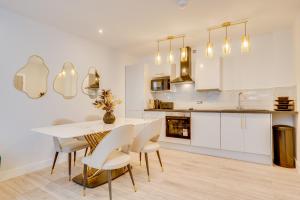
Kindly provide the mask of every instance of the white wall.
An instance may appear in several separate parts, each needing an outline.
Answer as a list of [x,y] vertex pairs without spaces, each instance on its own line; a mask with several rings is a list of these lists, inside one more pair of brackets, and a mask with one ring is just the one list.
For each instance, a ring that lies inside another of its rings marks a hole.
[[[294,44],[294,62],[296,71],[297,89],[297,100],[298,98],[297,105],[298,110],[299,112],[300,104],[300,62],[300,37],[299,39],[300,33],[300,15],[299,15],[294,24],[294,28],[293,30],[294,36],[293,34]],[[297,138],[296,142],[297,146],[297,166],[299,173],[300,171],[300,163],[299,159],[300,153],[300,127],[299,129],[300,122],[300,118],[298,115],[297,122],[297,133],[296,138]]]
[[[101,87],[112,89],[114,95],[124,100],[125,95],[124,76],[124,68],[125,64],[130,64],[131,58],[105,46],[100,46],[84,39],[62,32],[52,27],[46,26],[6,11],[0,9],[0,52],[1,56],[0,63],[0,120],[1,124],[0,129],[0,154],[2,158],[2,162],[0,170],[0,180],[7,178],[12,175],[17,175],[50,164],[54,155],[53,149],[52,138],[29,131],[33,128],[51,125],[53,120],[60,118],[67,118],[76,121],[82,121],[89,115],[100,115],[100,112],[93,107],[92,102],[88,97],[81,92],[81,83],[88,72],[88,68],[93,66],[99,69],[102,76]],[[48,82],[48,92],[45,97],[37,100],[29,99],[25,94],[18,91],[14,88],[13,83],[14,75],[21,67],[25,65],[29,56],[35,54],[43,58],[50,71]],[[74,99],[66,100],[52,90],[52,86],[54,78],[60,71],[65,61],[69,61],[74,64],[78,72],[79,77],[78,88],[78,94]],[[117,116],[124,116],[125,102],[116,111]]]

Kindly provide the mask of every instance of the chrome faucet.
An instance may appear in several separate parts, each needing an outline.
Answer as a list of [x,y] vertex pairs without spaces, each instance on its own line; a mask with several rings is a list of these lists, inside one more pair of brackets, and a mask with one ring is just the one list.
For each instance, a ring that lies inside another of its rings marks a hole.
[[238,105],[237,109],[240,110],[242,109],[241,102],[241,97],[243,94],[243,92],[239,92],[238,97]]

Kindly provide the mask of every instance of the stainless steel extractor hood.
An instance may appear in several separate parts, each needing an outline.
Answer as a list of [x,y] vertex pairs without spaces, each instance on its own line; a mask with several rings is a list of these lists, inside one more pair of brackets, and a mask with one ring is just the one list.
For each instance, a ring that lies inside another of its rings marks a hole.
[[[185,47],[186,58],[185,60],[181,59],[180,64],[180,76],[172,80],[171,79],[171,83],[177,83],[175,84],[184,83],[194,83],[194,82],[191,77],[191,48],[189,47]],[[183,48],[179,49],[182,51],[185,49]]]

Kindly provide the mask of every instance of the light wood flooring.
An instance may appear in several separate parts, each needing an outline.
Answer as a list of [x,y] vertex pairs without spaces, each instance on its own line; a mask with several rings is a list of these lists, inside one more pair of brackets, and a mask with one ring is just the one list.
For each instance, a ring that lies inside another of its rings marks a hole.
[[[134,193],[128,173],[112,182],[113,200],[197,200],[274,200],[300,200],[300,176],[295,169],[289,169],[255,164],[220,158],[162,149],[161,154],[164,163],[165,171],[162,173],[155,153],[149,155],[150,163],[151,183],[147,182],[145,163],[139,166],[138,155],[133,155],[133,171],[138,191]],[[57,165],[53,175],[50,175],[50,168],[45,169],[0,183],[0,200],[65,200],[69,199],[72,200],[85,199],[83,200],[109,199],[108,188],[107,184],[94,189],[87,189],[87,194],[84,198],[82,195],[82,187],[72,182],[68,182],[67,167],[67,163]],[[81,172],[82,166],[79,158],[72,174],[76,175]]]

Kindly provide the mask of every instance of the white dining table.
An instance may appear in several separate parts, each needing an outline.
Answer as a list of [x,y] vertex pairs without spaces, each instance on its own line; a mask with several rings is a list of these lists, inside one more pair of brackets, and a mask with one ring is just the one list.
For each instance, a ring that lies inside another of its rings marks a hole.
[[[49,136],[61,138],[72,138],[76,137],[85,136],[85,138],[89,143],[88,136],[94,137],[95,134],[104,134],[117,128],[126,125],[134,125],[135,131],[135,137],[144,127],[144,126],[154,120],[152,119],[128,118],[117,118],[113,124],[105,124],[102,120],[83,122],[66,124],[62,125],[56,125],[32,129],[32,131]],[[102,173],[104,172],[94,169],[90,169],[91,176],[87,179],[87,187],[92,188],[99,186],[107,182],[107,173]],[[113,175],[113,179],[118,177],[122,175],[128,171],[124,168],[121,168],[114,171]],[[72,179],[74,182],[80,185],[83,185],[83,175],[79,174]],[[92,149],[92,146],[89,147]]]
[[37,128],[32,129],[32,131],[46,135],[61,138],[71,138],[78,137],[91,134],[97,132],[103,132],[110,131],[124,125],[134,125],[136,130],[135,133],[138,134],[139,130],[143,128],[144,126],[152,121],[151,119],[131,118],[117,118],[115,122],[112,124],[105,124],[102,120],[83,122],[74,123],[62,125],[54,125],[45,127]]

